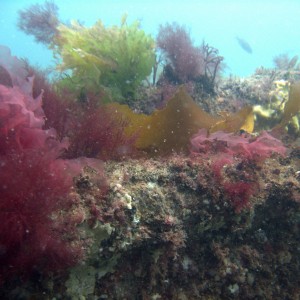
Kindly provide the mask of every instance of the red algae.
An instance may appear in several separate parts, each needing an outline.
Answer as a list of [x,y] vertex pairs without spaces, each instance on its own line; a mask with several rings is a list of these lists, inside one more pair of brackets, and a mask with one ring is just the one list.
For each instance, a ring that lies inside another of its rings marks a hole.
[[236,212],[240,212],[245,208],[249,207],[251,197],[255,192],[255,188],[258,184],[254,178],[247,176],[241,171],[241,178],[239,179],[237,173],[235,181],[230,181],[223,172],[224,166],[232,166],[237,162],[241,165],[250,165],[254,166],[260,164],[274,153],[285,156],[287,150],[280,140],[276,139],[268,133],[264,131],[257,137],[253,137],[244,134],[240,135],[219,131],[208,135],[207,130],[201,129],[191,140],[191,152],[193,156],[200,156],[211,160],[211,165],[216,183],[222,187],[225,195]]
[[67,141],[58,141],[54,129],[44,130],[44,113],[41,107],[42,93],[36,98],[32,98],[32,90],[33,78],[27,78],[23,63],[10,55],[7,49],[1,48],[0,64],[6,68],[12,83],[12,87],[0,85],[0,171],[0,234],[0,281],[2,282],[14,275],[22,275],[26,277],[34,271],[43,272],[58,271],[75,264],[83,255],[80,242],[76,240],[76,229],[75,224],[67,226],[54,215],[66,209],[70,204],[68,200],[73,182],[73,178],[87,162],[83,160],[71,161],[58,159],[62,152],[68,145]]

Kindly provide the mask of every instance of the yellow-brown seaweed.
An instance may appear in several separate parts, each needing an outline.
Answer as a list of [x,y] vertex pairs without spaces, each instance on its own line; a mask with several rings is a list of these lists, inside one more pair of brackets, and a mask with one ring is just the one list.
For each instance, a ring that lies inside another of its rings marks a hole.
[[249,106],[246,106],[236,113],[231,115],[224,116],[223,119],[212,126],[209,131],[211,133],[218,131],[231,132],[235,132],[239,130],[244,130],[249,133],[253,132],[254,126],[254,121],[253,108]]
[[252,108],[248,107],[244,108],[235,114],[224,117],[214,117],[207,113],[199,107],[187,93],[182,86],[169,101],[164,109],[154,111],[151,115],[139,114],[133,113],[127,105],[113,104],[109,105],[118,116],[123,118],[127,121],[126,134],[130,136],[137,133],[137,137],[135,145],[137,149],[145,151],[152,156],[169,154],[173,152],[187,152],[189,147],[190,139],[193,135],[197,133],[200,128],[205,128],[210,132],[221,130],[228,132],[235,132],[243,129],[249,132],[253,131],[253,117]]
[[291,85],[290,88],[288,101],[285,103],[282,120],[281,121],[279,125],[280,126],[282,127],[288,124],[291,119],[300,111],[300,81],[296,83]]

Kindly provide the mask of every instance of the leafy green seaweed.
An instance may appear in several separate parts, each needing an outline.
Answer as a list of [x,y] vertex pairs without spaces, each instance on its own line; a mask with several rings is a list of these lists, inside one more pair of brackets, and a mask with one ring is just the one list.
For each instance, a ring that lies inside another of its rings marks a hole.
[[62,60],[58,67],[62,71],[70,71],[70,85],[74,87],[79,91],[83,88],[90,91],[96,92],[105,90],[109,90],[115,99],[121,102],[128,97],[134,98],[137,88],[150,73],[155,62],[155,43],[152,37],[140,29],[140,25],[137,20],[129,26],[124,15],[120,26],[105,27],[99,19],[92,27],[88,28],[74,21],[68,26],[61,24],[58,28],[59,33],[53,41],[53,48],[56,57]]

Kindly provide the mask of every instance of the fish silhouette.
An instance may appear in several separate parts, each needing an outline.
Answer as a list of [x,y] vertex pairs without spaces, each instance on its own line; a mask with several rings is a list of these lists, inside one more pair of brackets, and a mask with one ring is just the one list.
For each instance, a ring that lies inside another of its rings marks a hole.
[[237,37],[236,38],[236,39],[238,42],[241,48],[245,51],[250,54],[252,54],[252,49],[248,42],[241,38]]

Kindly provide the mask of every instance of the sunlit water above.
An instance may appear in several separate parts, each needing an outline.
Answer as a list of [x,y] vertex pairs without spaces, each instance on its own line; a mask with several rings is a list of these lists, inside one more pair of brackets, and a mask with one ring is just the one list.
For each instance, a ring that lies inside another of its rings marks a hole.
[[[156,36],[160,24],[176,22],[181,25],[185,25],[190,31],[195,43],[200,45],[203,40],[213,47],[217,48],[223,57],[226,65],[225,74],[230,75],[247,76],[253,74],[256,68],[261,66],[273,67],[273,57],[285,53],[291,57],[300,54],[300,39],[297,30],[300,26],[300,1],[295,0],[281,1],[276,0],[270,1],[256,0],[252,1],[234,0],[184,1],[178,0],[144,1],[136,0],[132,1],[116,0],[105,1],[69,0],[54,1],[59,8],[59,18],[65,22],[75,19],[79,20],[87,26],[93,25],[100,18],[106,26],[119,24],[123,14],[127,13],[129,23],[137,19],[141,20],[141,26],[146,32]],[[26,8],[32,4],[45,2],[40,0],[0,0],[0,43],[10,47],[14,56],[28,58],[31,63],[44,67],[55,66],[51,51],[44,46],[36,43],[33,37],[26,35],[17,28],[18,10]],[[252,48],[252,54],[244,49],[238,42],[237,37],[243,40]]]

